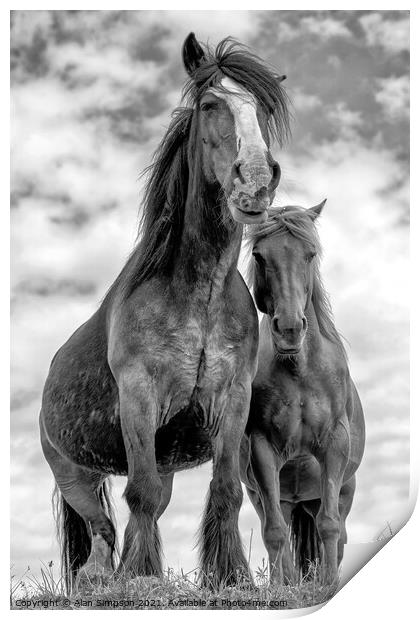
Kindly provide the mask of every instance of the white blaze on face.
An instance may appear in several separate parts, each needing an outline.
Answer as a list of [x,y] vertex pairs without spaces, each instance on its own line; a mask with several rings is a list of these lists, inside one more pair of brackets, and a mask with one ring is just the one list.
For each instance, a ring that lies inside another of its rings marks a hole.
[[224,77],[221,81],[221,86],[229,92],[215,88],[210,88],[209,91],[219,98],[225,101],[234,118],[238,152],[238,159],[241,159],[241,154],[245,151],[254,150],[258,150],[264,153],[267,151],[267,146],[262,136],[257,116],[256,102],[252,95],[235,82],[228,77]]

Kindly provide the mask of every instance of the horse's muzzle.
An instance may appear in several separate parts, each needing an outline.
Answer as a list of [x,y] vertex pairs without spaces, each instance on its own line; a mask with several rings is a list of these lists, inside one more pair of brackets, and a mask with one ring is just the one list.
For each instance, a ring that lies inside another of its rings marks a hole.
[[279,354],[284,355],[295,355],[299,353],[303,344],[307,330],[307,320],[305,316],[295,322],[295,324],[285,326],[281,325],[278,316],[274,316],[271,322],[271,328],[274,344]]
[[279,164],[271,158],[268,162],[264,155],[263,161],[255,162],[255,157],[252,161],[252,163],[240,161],[235,162],[232,170],[233,190],[228,200],[228,205],[234,219],[243,224],[258,224],[267,220],[268,216],[267,211],[274,198],[275,190],[279,183],[281,174]]
[[228,201],[231,212],[235,220],[245,224],[258,224],[267,220],[268,216],[268,209],[272,201],[272,196],[269,195],[266,187],[262,187],[253,196],[246,192],[240,191],[235,198]]
[[229,204],[229,208],[234,219],[240,223],[253,225],[262,223],[266,221],[268,217],[268,210],[269,202],[262,201],[247,197],[248,198],[241,199],[238,204],[236,201]]

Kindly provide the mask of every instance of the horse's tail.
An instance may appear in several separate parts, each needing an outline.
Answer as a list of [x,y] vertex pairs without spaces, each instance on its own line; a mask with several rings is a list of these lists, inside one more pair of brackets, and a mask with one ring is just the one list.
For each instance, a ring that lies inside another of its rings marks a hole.
[[300,577],[304,577],[308,572],[312,565],[321,563],[321,541],[317,529],[314,517],[306,511],[301,501],[296,506],[292,512],[291,517],[291,540],[295,563],[296,568]]
[[[91,549],[91,539],[84,520],[70,505],[64,498],[56,484],[52,498],[54,518],[56,522],[57,536],[60,545],[61,563],[61,575],[68,594],[71,592],[78,569],[87,562]],[[106,479],[98,488],[96,492],[102,507],[115,529],[115,517],[110,492],[110,482]],[[114,545],[111,555],[111,564],[114,571],[115,569],[117,549]]]

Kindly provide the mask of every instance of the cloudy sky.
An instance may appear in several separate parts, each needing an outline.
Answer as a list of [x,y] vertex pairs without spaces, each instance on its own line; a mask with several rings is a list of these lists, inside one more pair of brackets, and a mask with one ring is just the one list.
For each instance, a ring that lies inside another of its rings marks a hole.
[[[139,173],[148,163],[169,122],[171,110],[179,104],[184,75],[180,57],[182,41],[192,29],[199,39],[215,44],[223,37],[232,34],[288,76],[286,83],[293,110],[292,140],[278,156],[283,174],[277,202],[310,206],[328,198],[319,229],[324,250],[323,275],[331,296],[338,327],[347,340],[352,372],[364,405],[367,427],[366,453],[358,476],[358,490],[348,524],[350,543],[374,540],[389,522],[395,525],[407,501],[409,478],[408,339],[408,215],[409,17],[405,11],[288,11],[206,12],[176,11],[68,12],[16,11],[12,20],[12,395],[12,526],[11,539],[13,572],[22,572],[29,564],[36,573],[41,561],[58,560],[50,503],[52,476],[39,447],[37,422],[43,385],[53,353],[93,312],[123,264],[135,240],[141,189]],[[172,502],[161,522],[166,565],[187,570],[196,567],[195,537],[210,476],[210,466],[177,475]],[[252,565],[259,565],[264,554],[257,517],[246,499],[241,514],[241,530],[246,545],[253,529]],[[122,528],[128,513],[121,498],[125,479],[118,478],[113,488]]]

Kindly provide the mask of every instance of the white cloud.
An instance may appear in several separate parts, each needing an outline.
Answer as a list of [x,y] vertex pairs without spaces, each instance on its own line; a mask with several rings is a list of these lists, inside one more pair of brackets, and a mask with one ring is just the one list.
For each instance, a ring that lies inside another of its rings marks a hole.
[[277,38],[280,44],[289,42],[299,37],[304,37],[306,33],[313,35],[323,40],[327,40],[336,37],[342,37],[347,38],[353,35],[343,21],[329,17],[308,16],[300,19],[298,24],[293,26],[285,21],[279,21],[277,28]]
[[16,10],[12,12],[13,26],[13,40],[19,47],[28,44],[37,31],[45,31],[49,29],[52,24],[53,18],[53,13],[50,11],[35,10],[30,12],[22,10]]
[[316,95],[305,93],[304,91],[296,89],[292,92],[288,93],[291,98],[293,105],[297,110],[301,112],[305,112],[310,111],[318,107],[322,104],[321,99]]
[[376,45],[380,46],[389,53],[396,53],[409,50],[409,18],[408,16],[397,19],[388,19],[383,13],[377,12],[360,17],[360,22],[365,32],[366,38],[368,45]]
[[347,140],[357,140],[358,134],[358,130],[363,124],[362,113],[358,110],[353,110],[349,109],[345,102],[339,102],[328,107],[326,114],[326,117],[331,124],[336,127],[341,138]]
[[279,21],[276,27],[277,40],[281,44],[287,43],[287,42],[292,40],[299,36],[299,28],[293,26],[285,21]]
[[159,11],[153,13],[153,17],[158,23],[165,19],[165,23],[171,28],[173,37],[173,43],[179,55],[180,45],[187,35],[192,31],[196,34],[197,39],[204,42],[208,40],[213,46],[226,36],[232,36],[238,39],[246,42],[255,32],[258,19],[258,11],[206,11],[208,10],[200,11],[181,10],[177,11]]
[[[82,46],[75,43],[69,43],[64,45],[50,46],[48,54],[51,72],[54,73],[68,68],[72,79],[82,81],[92,80],[95,82],[105,80],[105,91],[108,96],[111,94],[121,100],[128,88],[141,86],[152,89],[157,86],[161,77],[162,68],[151,61],[139,61],[135,62],[129,57],[127,49],[116,44],[99,51],[97,46],[93,43],[86,43]],[[99,103],[103,105],[104,101],[100,99]]]
[[327,59],[327,63],[331,66],[336,70],[340,69],[341,65],[342,67],[342,62],[339,57],[340,56],[334,55],[329,55]]
[[326,39],[334,37],[351,37],[352,33],[344,23],[343,21],[328,17],[304,17],[300,23],[310,33],[318,36],[323,39]]
[[408,119],[410,110],[409,109],[410,87],[408,75],[404,75],[399,77],[379,78],[376,81],[380,89],[375,94],[375,99],[382,107],[385,115],[389,120]]

